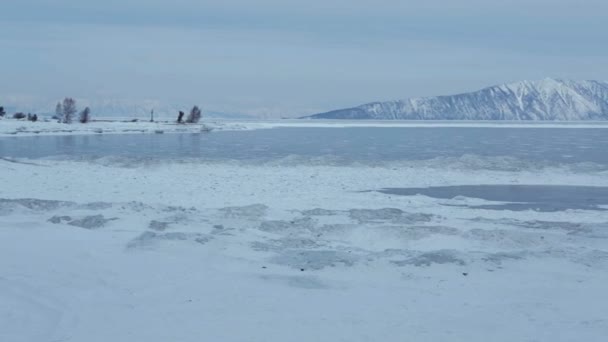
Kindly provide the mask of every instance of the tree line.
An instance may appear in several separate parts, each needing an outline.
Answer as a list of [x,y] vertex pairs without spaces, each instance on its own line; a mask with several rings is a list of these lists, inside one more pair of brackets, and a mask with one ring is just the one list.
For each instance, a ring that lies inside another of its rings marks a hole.
[[[76,101],[72,98],[67,97],[62,102],[58,102],[55,109],[55,116],[52,118],[59,120],[59,122],[67,124],[71,124],[73,122],[75,114],[77,113]],[[80,112],[77,120],[81,123],[89,123],[91,116],[91,112],[89,107],[85,107],[85,109]]]
[[[61,102],[57,103],[54,117],[52,118],[58,120],[58,122],[68,124],[73,122],[75,114],[77,113],[76,102],[73,98],[66,98]],[[89,107],[85,107],[85,109],[80,112],[77,120],[81,123],[88,123],[91,118],[91,112]],[[27,115],[21,112],[17,112],[11,116],[15,119],[26,119],[34,122],[38,120],[38,115],[29,113]],[[0,117],[6,116],[6,112],[3,106],[0,106]]]
[[[18,113],[13,114],[13,118],[16,119],[22,119],[27,118],[28,121],[32,121],[34,122],[38,120],[38,118],[37,114],[33,114],[29,113],[27,115],[21,112],[16,112]],[[3,106],[0,106],[0,118],[4,117],[6,114],[6,112]]]
[[[91,111],[89,107],[85,107],[82,111],[78,112],[76,102],[73,98],[67,97],[62,101],[58,102],[55,108],[55,113],[52,118],[59,121],[59,123],[70,124],[76,119],[81,123],[87,123],[91,121]],[[179,111],[177,121],[177,123],[198,123],[202,117],[202,111],[196,104],[190,111],[186,118],[184,119],[185,114],[183,111]],[[26,118],[31,121],[37,121],[39,117],[35,114],[26,114],[19,112],[13,115],[13,119],[22,119]],[[3,106],[0,106],[0,117],[5,117],[6,112]],[[152,116],[150,121],[153,122],[153,110],[151,113]],[[75,116],[78,113],[78,117]]]

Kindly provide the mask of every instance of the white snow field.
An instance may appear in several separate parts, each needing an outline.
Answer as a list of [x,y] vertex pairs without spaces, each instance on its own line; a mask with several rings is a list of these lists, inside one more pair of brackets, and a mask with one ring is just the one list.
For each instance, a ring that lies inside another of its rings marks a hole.
[[108,158],[83,160],[0,158],[0,341],[14,342],[63,341],[107,342],[226,341],[570,341],[601,342],[608,336],[608,211],[605,203],[593,209],[539,210],[488,210],[480,206],[501,203],[461,196],[449,199],[385,194],[375,189],[461,185],[560,185],[608,187],[608,171],[604,168],[543,167],[502,170],[446,162],[370,165],[334,165],[295,163],[206,162],[198,160],[117,163]]

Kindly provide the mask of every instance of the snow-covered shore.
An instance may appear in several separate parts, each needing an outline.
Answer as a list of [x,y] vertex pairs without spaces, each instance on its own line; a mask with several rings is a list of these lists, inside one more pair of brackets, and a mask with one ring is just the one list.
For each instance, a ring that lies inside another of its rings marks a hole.
[[348,127],[473,127],[506,128],[589,128],[608,129],[608,122],[603,121],[593,122],[584,121],[578,122],[530,122],[476,121],[394,121],[346,120],[276,120],[272,121],[222,120],[205,121],[200,124],[178,124],[166,121],[153,122],[143,121],[124,121],[108,118],[107,120],[93,121],[86,124],[75,123],[67,125],[51,121],[45,121],[31,122],[22,120],[6,119],[0,119],[0,137],[5,136],[71,135],[94,134],[179,133],[195,133],[211,131],[266,129],[286,127],[311,127],[324,128],[331,127],[335,128]]
[[558,184],[608,186],[607,172],[574,172],[558,169],[511,171],[478,170],[473,178],[470,171],[447,166],[408,168],[334,166],[215,164],[197,162],[119,165],[100,161],[0,160],[0,341],[270,341],[488,341],[603,341],[608,330],[608,303],[603,299],[608,276],[608,212],[597,210],[573,210],[553,212],[484,210],[466,207],[488,201],[461,197],[443,200],[420,196],[395,196],[368,190],[463,184]]
[[238,130],[249,129],[241,123],[227,121],[221,122],[212,121],[199,124],[177,124],[173,122],[123,121],[111,120],[95,121],[85,124],[76,123],[70,124],[64,124],[53,121],[44,121],[32,122],[20,120],[4,119],[0,121],[0,137],[5,136],[29,136],[52,135],[75,135],[98,134],[134,134],[143,133],[148,134],[171,133],[197,133],[218,130]]

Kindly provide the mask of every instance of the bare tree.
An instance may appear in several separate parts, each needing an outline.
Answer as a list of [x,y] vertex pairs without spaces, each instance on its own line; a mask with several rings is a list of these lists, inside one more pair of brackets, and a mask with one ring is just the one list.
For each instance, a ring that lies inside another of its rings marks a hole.
[[194,106],[191,110],[186,120],[187,123],[197,123],[200,121],[201,117],[202,116],[201,111],[198,106]]
[[68,124],[72,123],[72,122],[74,115],[77,111],[76,106],[76,102],[74,99],[70,98],[65,98],[62,105],[63,111],[62,122]]
[[90,109],[91,108],[87,107],[82,111],[80,113],[79,118],[79,122],[82,123],[88,123],[90,120]]

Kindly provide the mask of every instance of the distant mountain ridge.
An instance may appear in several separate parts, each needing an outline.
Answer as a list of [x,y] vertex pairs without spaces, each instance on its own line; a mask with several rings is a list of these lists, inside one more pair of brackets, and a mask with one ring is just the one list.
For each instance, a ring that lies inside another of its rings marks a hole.
[[608,82],[598,81],[577,81],[546,78],[538,81],[524,81],[485,88],[478,91],[448,96],[414,98],[398,101],[374,102],[356,107],[331,111],[304,117],[308,119],[349,119],[372,120],[510,120],[514,121],[531,120],[573,121],[578,120],[608,120]]

